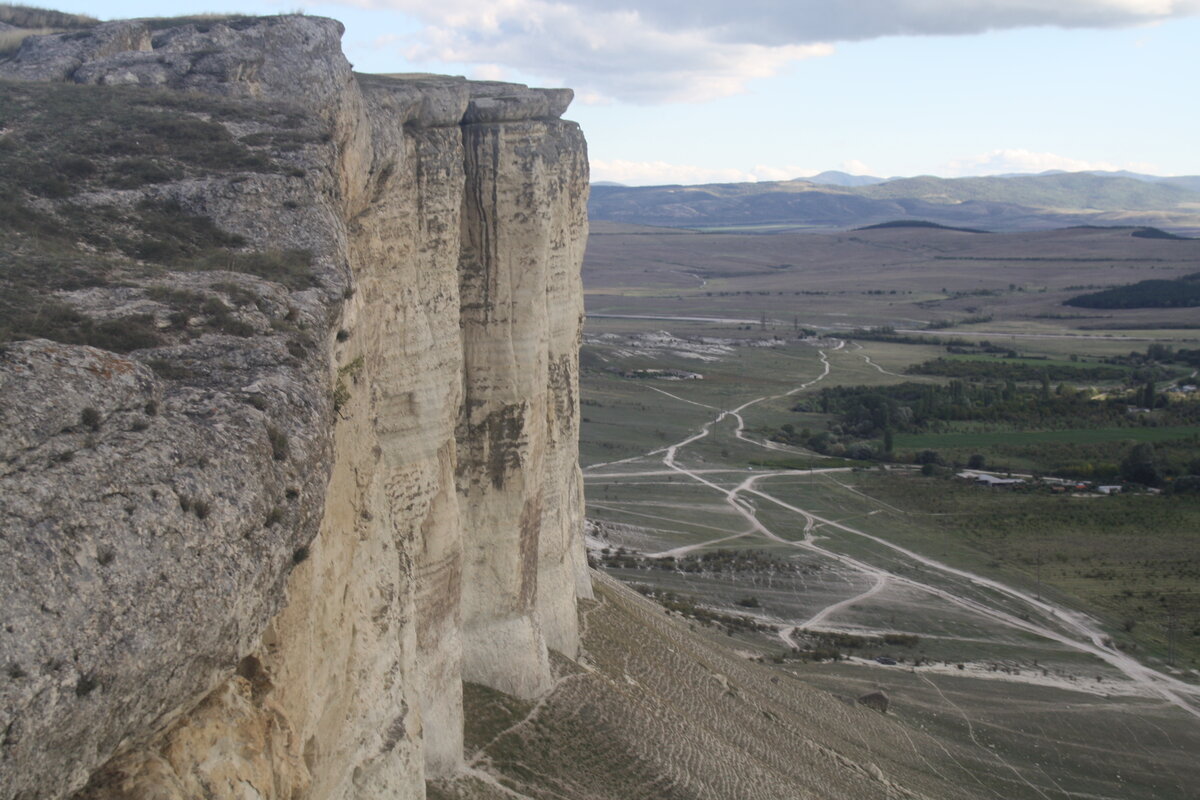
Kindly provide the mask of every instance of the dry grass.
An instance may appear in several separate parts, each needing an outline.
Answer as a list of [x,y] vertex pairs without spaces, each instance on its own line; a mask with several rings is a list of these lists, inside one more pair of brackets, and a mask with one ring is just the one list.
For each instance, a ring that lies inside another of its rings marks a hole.
[[0,31],[0,59],[10,57],[16,53],[26,38],[37,35],[44,35],[59,32],[63,29],[49,28],[38,28],[34,29],[20,29]]
[[[923,758],[935,763],[943,759],[931,741],[898,733],[899,722],[809,689],[785,673],[746,661],[716,642],[694,633],[653,605],[604,577],[597,577],[598,604],[585,603],[587,670],[556,657],[560,683],[551,696],[522,719],[512,703],[498,704],[496,692],[467,691],[464,697],[468,719],[490,720],[486,727],[504,731],[491,739],[473,765],[521,796],[543,800],[566,797],[632,800],[688,800],[692,798],[811,797],[856,799],[890,796],[868,773],[865,764],[874,763],[890,778],[933,799],[965,798],[972,795],[927,775]],[[430,796],[461,799],[493,796],[471,781],[436,781]]]
[[40,29],[76,29],[89,27],[99,23],[97,19],[86,15],[65,13],[33,6],[12,4],[0,4],[0,22],[27,30]]
[[[725,645],[733,640],[698,630],[603,576],[596,576],[597,603],[583,603],[585,670],[556,656],[559,683],[551,695],[532,707],[490,690],[467,686],[464,696],[465,713],[476,729],[466,752],[473,774],[429,782],[429,796],[441,800],[489,800],[517,795],[538,800],[669,800],[818,797],[828,800],[919,796],[939,800],[992,796],[1039,800],[1068,785],[1092,796],[1163,799],[1189,797],[1195,770],[1189,758],[1197,735],[1182,715],[1149,703],[1126,702],[1061,712],[1064,703],[1078,703],[1081,695],[1057,689],[858,667],[857,671],[831,673],[838,666],[818,665],[796,671],[755,663]],[[883,687],[892,698],[892,708],[883,715],[849,699]],[[1131,751],[1122,739],[1129,731],[1143,745]],[[1055,759],[1046,759],[1045,743],[1054,742]],[[812,683],[826,684],[839,696],[813,688]]]

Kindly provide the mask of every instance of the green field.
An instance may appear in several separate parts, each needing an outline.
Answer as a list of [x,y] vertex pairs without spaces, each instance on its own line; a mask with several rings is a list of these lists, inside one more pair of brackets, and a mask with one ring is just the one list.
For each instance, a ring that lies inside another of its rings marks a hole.
[[987,448],[1000,445],[1025,445],[1054,443],[1087,444],[1118,442],[1163,442],[1188,439],[1195,440],[1200,436],[1200,426],[1172,426],[1168,427],[1127,427],[1096,429],[1076,429],[1037,431],[1011,431],[935,433],[927,434],[896,434],[895,439],[896,446],[904,449],[930,449]]

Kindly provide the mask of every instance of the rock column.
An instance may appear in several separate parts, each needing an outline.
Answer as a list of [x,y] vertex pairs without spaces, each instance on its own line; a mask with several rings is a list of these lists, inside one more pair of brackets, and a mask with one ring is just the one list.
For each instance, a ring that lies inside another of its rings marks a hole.
[[586,228],[586,151],[577,125],[557,120],[491,121],[485,112],[472,122],[470,110],[463,134],[466,173],[459,268],[464,369],[464,393],[457,434],[459,449],[458,484],[464,531],[464,677],[522,697],[535,697],[550,686],[547,643],[572,655],[577,647],[575,612],[576,581],[581,565],[579,480],[575,455],[577,351],[582,313],[577,270],[573,276],[569,265],[580,261]]

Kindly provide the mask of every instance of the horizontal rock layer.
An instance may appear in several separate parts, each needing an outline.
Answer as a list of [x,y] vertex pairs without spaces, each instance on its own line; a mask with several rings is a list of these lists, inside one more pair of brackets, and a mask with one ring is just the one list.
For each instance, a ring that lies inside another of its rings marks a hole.
[[[221,174],[193,165],[187,175],[141,187],[81,191],[69,210],[167,208],[228,233],[228,268],[182,271],[145,253],[121,269],[124,280],[53,293],[52,299],[96,319],[151,319],[160,342],[119,354],[75,343],[37,339],[9,343],[0,353],[0,663],[0,798],[62,797],[423,797],[425,776],[452,773],[462,758],[462,679],[532,698],[550,685],[547,646],[571,656],[578,645],[575,598],[589,592],[580,534],[582,498],[577,462],[578,366],[587,175],[585,144],[576,125],[559,120],[571,92],[433,76],[356,76],[340,52],[340,24],[317,17],[213,19],[179,26],[145,21],[101,24],[87,32],[31,38],[0,70],[0,79],[85,84],[136,106],[140,97],[176,96],[181,119],[201,113],[182,91],[223,98],[220,113],[203,112],[243,143],[269,142],[272,170],[243,166]],[[311,278],[298,284],[237,270],[244,251],[295,252],[311,255]],[[249,297],[232,322],[212,302]],[[161,305],[194,296],[209,301],[185,313]],[[55,201],[29,200],[34,208],[65,214]]]

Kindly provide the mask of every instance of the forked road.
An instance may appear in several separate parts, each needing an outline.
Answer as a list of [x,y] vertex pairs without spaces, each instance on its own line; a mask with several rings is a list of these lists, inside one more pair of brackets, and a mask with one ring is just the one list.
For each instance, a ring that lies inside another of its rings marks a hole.
[[[826,350],[819,351],[824,370],[819,376],[783,394],[756,398],[730,410],[719,410],[715,418],[701,426],[700,430],[679,442],[646,455],[661,455],[663,466],[723,495],[724,501],[747,521],[748,529],[727,539],[757,533],[775,542],[814,552],[873,578],[873,586],[861,594],[831,604],[806,621],[781,631],[782,640],[791,643],[790,634],[797,627],[818,626],[832,615],[879,592],[894,583],[917,589],[1004,625],[1041,636],[1078,651],[1095,656],[1124,674],[1133,684],[1200,719],[1200,688],[1159,672],[1104,644],[1106,637],[1095,620],[1082,613],[1045,601],[995,580],[956,568],[892,543],[883,538],[818,515],[783,501],[755,485],[765,479],[848,470],[844,468],[824,470],[787,470],[756,473],[733,488],[722,487],[705,476],[714,474],[714,470],[691,470],[676,461],[681,450],[709,435],[713,426],[732,416],[737,422],[735,436],[744,442],[774,450],[777,446],[745,436],[742,413],[746,408],[769,399],[793,395],[816,384],[830,375],[831,367]],[[1034,622],[1030,615],[1016,615],[943,586],[937,586],[895,573],[818,545],[812,532],[818,524],[861,538],[938,573],[952,583],[965,583],[1014,601],[1056,621],[1058,629]],[[744,495],[751,495],[774,505],[804,520],[804,539],[792,540],[779,536],[759,520],[755,507]],[[668,551],[672,556],[702,545]],[[842,348],[841,340],[830,351]]]

